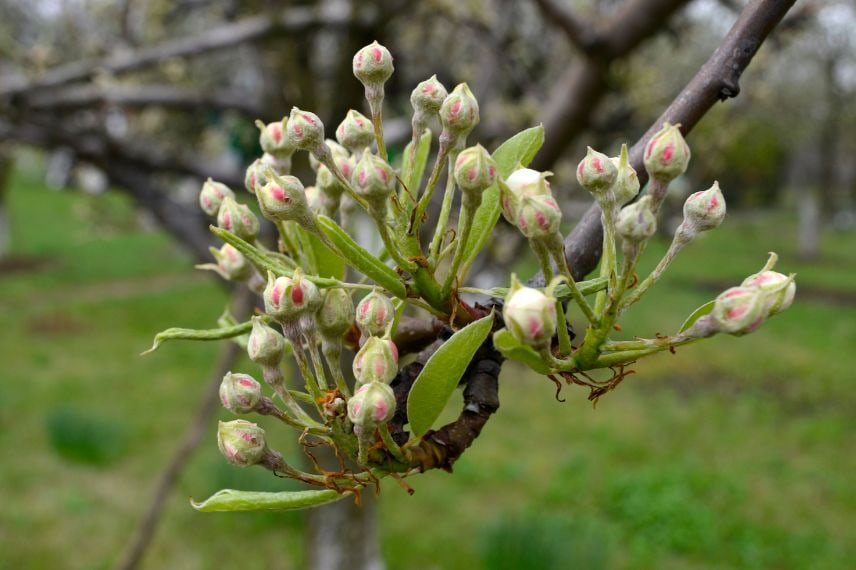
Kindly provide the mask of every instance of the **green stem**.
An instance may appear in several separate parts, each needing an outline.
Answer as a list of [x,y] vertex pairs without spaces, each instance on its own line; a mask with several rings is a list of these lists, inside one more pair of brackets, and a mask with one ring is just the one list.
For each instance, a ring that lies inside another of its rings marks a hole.
[[379,156],[387,162],[388,158],[383,134],[382,121],[382,95],[379,100],[373,99],[369,101],[370,105],[371,117]]
[[418,235],[418,230],[437,185],[443,166],[450,151],[449,144],[445,142],[441,139],[437,157],[426,185],[425,191],[420,198],[414,213],[410,216],[412,221],[409,233],[414,236]]
[[376,227],[384,245],[386,251],[392,258],[398,266],[410,272],[416,271],[417,264],[405,258],[401,253],[400,249],[393,240],[385,223],[385,212],[380,212],[370,206],[370,214],[375,223]]
[[627,298],[623,300],[620,306],[620,312],[624,311],[631,305],[638,301],[650,287],[656,283],[677,255],[690,241],[680,237],[677,232],[666,253],[655,268],[642,283],[639,284]]
[[452,206],[456,185],[453,173],[454,165],[458,152],[454,150],[449,153],[447,180],[440,212],[437,221],[434,234],[429,249],[429,266],[435,267],[436,260],[439,253],[440,247],[447,228]]
[[286,388],[283,375],[278,367],[269,367],[265,366],[263,369],[263,376],[265,381],[276,393],[296,419],[301,424],[305,427],[319,428],[323,426],[312,418],[306,412],[295,400],[291,392]]
[[[567,328],[567,321],[564,309],[563,303],[557,299],[555,303],[555,307],[557,315],[557,332],[558,336],[560,353],[563,355],[569,355],[572,351],[571,340]],[[546,281],[549,286],[553,279],[553,271],[549,253],[546,248],[541,242],[534,240],[530,240],[530,244],[538,259]]]
[[318,349],[317,338],[314,331],[308,331],[303,334],[305,334],[310,354],[319,388],[323,391],[329,390],[329,386],[320,353]]
[[383,423],[378,428],[383,442],[394,458],[401,463],[406,464],[408,463],[404,454],[399,446],[392,437],[387,424]]
[[604,232],[603,239],[603,250],[600,268],[600,277],[607,277],[609,285],[608,289],[598,293],[595,300],[594,314],[600,318],[603,314],[606,303],[607,295],[607,290],[615,289],[615,284],[617,269],[617,262],[615,232],[615,204],[604,202],[600,204],[602,209],[601,220]]
[[557,233],[547,239],[544,245],[553,257],[561,274],[567,279],[567,285],[571,293],[572,298],[585,315],[590,324],[595,324],[598,320],[592,308],[581,292],[573,276],[564,253],[564,248],[561,236]]
[[[460,266],[466,253],[466,246],[470,235],[474,216],[479,206],[478,202],[472,205],[465,195],[462,200],[459,217],[457,243],[454,256],[452,260],[450,268],[443,285],[443,292],[446,296],[451,289]],[[439,264],[442,254],[437,258],[437,263]]]
[[351,393],[344,376],[341,366],[342,343],[340,339],[327,339],[322,337],[322,352],[329,368],[332,374],[337,387],[342,394],[346,397],[350,397]]

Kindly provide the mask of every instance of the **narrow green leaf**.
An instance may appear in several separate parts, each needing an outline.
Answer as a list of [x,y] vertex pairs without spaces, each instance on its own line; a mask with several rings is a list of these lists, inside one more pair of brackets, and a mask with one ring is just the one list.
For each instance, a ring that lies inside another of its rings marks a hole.
[[411,173],[411,165],[409,158],[412,146],[412,140],[406,147],[403,156],[402,173],[401,177],[406,187],[415,198],[418,194],[419,187],[424,174],[430,150],[432,138],[432,132],[427,128],[425,132],[419,139],[415,161],[412,165],[413,169]]
[[427,433],[446,405],[477,350],[487,337],[493,325],[495,315],[491,314],[468,325],[456,333],[439,348],[430,358],[416,380],[408,396],[407,409],[411,430],[414,436],[419,437]]
[[202,502],[190,501],[193,508],[202,512],[255,511],[295,510],[314,507],[337,501],[351,493],[341,494],[331,489],[288,492],[252,492],[227,489],[223,489]]
[[546,375],[550,373],[550,368],[538,354],[529,346],[519,343],[508,330],[504,328],[494,333],[493,342],[495,347],[505,358],[525,364],[526,366],[542,375]]
[[317,223],[321,230],[345,258],[347,263],[399,298],[406,298],[406,291],[400,277],[396,272],[360,246],[333,220],[320,214],[317,218]]
[[249,321],[232,326],[210,329],[170,328],[156,334],[152,347],[140,354],[145,355],[151,353],[158,349],[161,344],[169,340],[198,340],[203,341],[218,340],[237,337],[250,332],[252,328],[252,322]]
[[694,310],[691,314],[685,321],[679,329],[679,334],[687,330],[701,317],[711,313],[715,304],[715,300],[711,300]]
[[314,253],[317,274],[321,277],[326,277],[340,280],[344,278],[346,265],[340,256],[329,249],[317,236],[304,232],[311,247]]
[[[539,125],[520,132],[507,140],[495,150],[492,156],[497,165],[498,175],[503,178],[507,177],[520,165],[525,166],[529,164],[543,143],[544,139],[544,132],[543,125]],[[486,244],[499,218],[501,210],[500,199],[500,193],[498,185],[494,184],[483,193],[482,202],[474,217],[470,237],[466,246],[462,267],[468,268]]]

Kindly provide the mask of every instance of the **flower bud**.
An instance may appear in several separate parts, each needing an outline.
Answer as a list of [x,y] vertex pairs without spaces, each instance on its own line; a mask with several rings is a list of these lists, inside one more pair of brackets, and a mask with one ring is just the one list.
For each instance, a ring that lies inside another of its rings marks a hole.
[[226,197],[235,198],[234,192],[225,185],[208,178],[203,185],[199,195],[200,206],[205,213],[210,216],[216,216],[221,206],[223,201]]
[[391,387],[384,383],[378,382],[371,382],[360,387],[348,402],[348,416],[352,423],[356,426],[373,428],[390,420],[395,413],[396,401],[394,393]]
[[340,123],[336,130],[336,138],[341,145],[350,152],[356,152],[364,149],[370,146],[374,141],[374,132],[372,124],[370,120],[358,111],[352,109],[347,112],[344,120]]
[[356,309],[356,323],[364,337],[375,336],[383,336],[392,322],[394,318],[395,309],[390,299],[386,296],[376,291],[372,291],[361,300]]
[[261,121],[257,120],[255,124],[260,130],[259,142],[263,151],[276,157],[289,156],[294,152],[295,148],[285,135],[285,131],[282,120],[265,124]]
[[304,192],[309,210],[314,213],[322,213],[325,203],[325,194],[316,186],[310,186],[305,188]]
[[757,288],[765,294],[764,308],[764,315],[771,316],[781,312],[789,308],[793,301],[795,294],[796,286],[792,278],[778,272],[769,270],[759,272],[748,277],[742,282],[741,287],[753,288]]
[[330,288],[325,292],[321,306],[316,315],[316,325],[320,333],[328,339],[340,339],[351,327],[354,321],[354,306],[350,294],[344,288]]
[[241,415],[253,412],[263,397],[261,386],[256,380],[249,375],[240,373],[236,374],[229,372],[223,378],[219,390],[219,396],[224,408],[235,414]]
[[511,288],[506,298],[503,310],[503,316],[506,327],[519,342],[537,348],[548,348],[557,328],[557,318],[555,304],[555,300],[536,289],[522,286],[513,275]]
[[313,113],[293,107],[286,124],[287,130],[287,136],[290,145],[297,149],[312,152],[324,143],[324,127],[322,122],[318,116]]
[[375,41],[373,43],[360,49],[354,56],[353,61],[353,73],[356,78],[367,87],[372,86],[381,86],[387,81],[394,71],[393,60],[391,55],[387,48]]
[[759,289],[755,287],[732,287],[719,295],[715,301],[711,316],[718,330],[737,336],[747,334],[757,329],[765,318],[764,306],[765,300],[765,294]]
[[[326,138],[325,143],[332,157],[336,158],[341,156],[346,158],[350,156],[349,151],[344,147],[334,140]],[[309,163],[312,170],[317,173],[321,165],[314,153],[310,153],[309,158]]]
[[294,270],[292,279],[286,276],[275,277],[272,273],[268,273],[268,282],[263,294],[265,306],[265,312],[282,321],[291,322],[297,321],[300,317],[313,313],[320,306],[320,294],[315,284],[309,281],[303,277],[300,268]]
[[623,143],[620,156],[609,158],[616,168],[616,177],[612,187],[614,197],[617,206],[620,207],[630,202],[638,193],[640,189],[640,185],[637,174],[633,167],[629,164],[627,146]]
[[217,216],[217,222],[219,227],[232,233],[244,240],[249,242],[253,242],[258,234],[260,228],[258,219],[252,211],[244,204],[240,204],[230,197],[226,197],[222,203]]
[[[252,330],[249,336],[247,346],[247,350],[249,357],[254,363],[267,367],[274,367],[278,366],[284,356],[286,345],[284,338],[281,334],[269,326],[265,324],[262,318],[255,315],[252,319]],[[291,347],[288,346],[289,352]]]
[[255,195],[257,191],[257,188],[262,186],[268,181],[264,174],[266,166],[261,159],[255,159],[248,167],[245,172],[245,188],[251,193]]
[[396,377],[398,366],[398,351],[396,345],[390,340],[381,338],[377,336],[370,336],[354,358],[353,365],[354,376],[359,384],[366,384],[372,382],[380,382],[388,384]]
[[464,196],[477,206],[481,203],[482,193],[496,181],[496,164],[482,145],[478,144],[461,151],[456,159],[454,173],[455,179]]
[[292,159],[291,155],[276,156],[269,153],[264,153],[261,158],[260,161],[263,170],[267,170],[268,166],[276,173],[280,175],[290,174]]
[[504,184],[500,184],[502,212],[507,221],[512,224],[517,225],[517,213],[521,200],[526,196],[552,196],[550,185],[546,178],[552,175],[552,172],[541,172],[526,168],[521,168],[516,170],[505,180]]
[[692,227],[697,232],[705,231],[718,227],[722,222],[726,213],[726,204],[718,183],[714,182],[713,186],[704,191],[696,192],[689,196],[685,202],[683,209],[685,223]]
[[217,436],[218,446],[222,454],[231,464],[242,467],[254,465],[263,461],[268,450],[266,443],[264,430],[255,423],[240,419],[228,422],[219,422]]
[[252,268],[242,254],[230,244],[224,244],[219,250],[213,247],[209,248],[217,263],[215,267],[205,265],[200,267],[207,269],[214,269],[225,279],[236,281],[242,281],[248,278],[251,274]]
[[369,203],[375,205],[385,204],[387,199],[394,193],[396,181],[395,173],[386,161],[377,156],[370,153],[364,153],[361,160],[357,164],[353,172],[351,181],[355,191]]
[[561,210],[552,196],[524,196],[518,204],[516,225],[527,238],[533,239],[546,238],[558,232],[562,214]]
[[437,78],[435,74],[431,77],[421,82],[414,89],[411,94],[410,101],[415,113],[420,115],[425,119],[439,112],[442,105],[448,94],[447,90]]
[[616,233],[625,241],[631,243],[639,243],[651,237],[656,231],[657,224],[656,219],[651,209],[651,197],[646,195],[636,202],[622,208],[618,215],[616,222]]
[[274,176],[269,176],[269,180],[262,186],[257,188],[257,196],[260,207],[265,217],[274,220],[303,222],[306,218],[311,216],[305,190],[299,179],[291,175],[277,176],[271,171],[267,172]]
[[578,181],[582,187],[592,194],[598,200],[605,198],[610,188],[616,180],[617,174],[617,169],[615,164],[605,155],[592,149],[591,147],[587,147],[587,155],[579,164],[576,172]]
[[461,143],[479,122],[479,107],[476,99],[466,83],[460,83],[444,100],[439,111],[440,120],[443,127],[443,133],[441,133],[441,142],[454,143]]
[[677,125],[672,125],[664,122],[662,129],[651,137],[645,148],[644,157],[644,165],[650,177],[667,183],[681,175],[686,171],[691,154],[688,146]]

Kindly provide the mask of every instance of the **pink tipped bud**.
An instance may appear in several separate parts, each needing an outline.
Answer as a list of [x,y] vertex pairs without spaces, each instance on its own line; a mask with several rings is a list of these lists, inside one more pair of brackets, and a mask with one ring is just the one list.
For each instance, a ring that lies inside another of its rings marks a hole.
[[771,254],[771,260],[761,272],[749,276],[742,282],[741,287],[757,288],[765,295],[764,312],[766,316],[772,316],[789,308],[795,296],[796,286],[793,277],[768,269],[774,265],[777,258],[776,254]]
[[519,203],[517,211],[516,225],[523,235],[531,239],[541,239],[555,235],[559,230],[562,214],[561,210],[553,197],[549,196],[524,196]]
[[244,181],[246,189],[251,193],[255,195],[257,193],[257,189],[262,186],[268,181],[264,173],[266,168],[266,166],[261,159],[257,159],[248,166],[245,172],[245,177]]
[[686,171],[691,155],[690,150],[678,127],[665,122],[662,129],[653,135],[646,145],[643,158],[645,167],[650,177],[667,183],[681,175]]
[[287,121],[287,136],[290,145],[297,149],[313,152],[324,142],[324,125],[318,116],[313,113],[293,107]]
[[512,286],[506,298],[503,310],[503,316],[506,327],[519,342],[535,348],[548,348],[557,329],[557,318],[555,304],[555,300],[536,289],[521,286],[516,277],[512,275]]
[[726,213],[726,203],[717,181],[707,190],[694,193],[687,198],[683,208],[684,222],[697,232],[713,229],[721,225]]
[[291,175],[279,176],[269,170],[268,181],[262,186],[257,188],[257,196],[261,210],[266,218],[273,220],[302,222],[311,216],[304,188],[299,179]]
[[[336,141],[331,139],[326,139],[324,142],[331,156],[335,158],[342,157],[348,158],[350,154],[348,150]],[[317,173],[320,169],[321,165],[315,153],[310,153],[309,158],[309,164],[312,170]]]
[[357,306],[356,311],[356,323],[364,337],[375,336],[383,336],[394,319],[395,308],[388,297],[376,291],[373,291],[364,297]]
[[639,243],[650,238],[656,231],[657,226],[656,219],[651,209],[651,197],[646,195],[636,202],[625,207],[620,211],[616,221],[616,232],[624,241],[632,243]]
[[269,451],[267,447],[264,430],[254,423],[244,420],[236,420],[228,422],[219,422],[217,435],[218,447],[223,455],[231,464],[241,467],[245,467],[261,463]]
[[240,415],[247,414],[253,412],[263,397],[261,385],[253,378],[249,375],[245,374],[234,374],[231,371],[224,376],[220,385],[219,396],[224,408],[235,414]]
[[274,367],[278,366],[286,352],[290,352],[291,348],[290,344],[287,344],[282,335],[271,327],[265,324],[261,317],[256,316],[252,318],[253,326],[247,342],[247,351],[250,359],[255,363],[267,367]]
[[640,189],[640,185],[637,174],[629,162],[627,148],[626,144],[623,143],[620,156],[610,158],[616,168],[616,178],[612,187],[613,193],[617,206],[622,206],[630,202],[638,193]]
[[214,269],[225,279],[236,281],[242,281],[251,276],[252,269],[244,256],[230,244],[224,244],[219,250],[213,247],[209,248],[217,263],[216,268],[207,266],[199,266],[206,269]]
[[738,336],[750,333],[757,329],[765,318],[765,294],[756,287],[733,287],[721,293],[716,299],[711,317],[716,327],[719,331]]
[[246,205],[237,203],[233,198],[227,196],[223,201],[217,215],[217,222],[219,227],[232,233],[244,240],[249,242],[253,242],[258,234],[260,228],[258,219],[252,211]]
[[208,216],[216,216],[221,206],[224,199],[228,197],[234,199],[236,194],[224,184],[214,181],[210,177],[203,185],[199,195],[199,202],[202,209]]
[[350,295],[347,290],[340,288],[330,288],[325,292],[321,306],[316,315],[316,325],[320,333],[327,339],[340,339],[351,327],[354,322],[354,306]]
[[375,141],[373,126],[370,120],[362,114],[352,109],[347,112],[345,119],[339,125],[336,130],[336,138],[341,145],[350,152],[355,152],[360,151],[370,146]]
[[517,217],[519,205],[524,197],[539,196],[553,196],[547,177],[551,176],[552,172],[541,172],[526,168],[521,168],[516,170],[505,180],[504,184],[500,184],[502,213],[509,223],[517,226]]
[[284,157],[289,156],[294,153],[295,148],[286,135],[286,128],[282,121],[273,122],[266,124],[257,120],[255,124],[260,130],[259,142],[263,151],[277,157]]
[[376,206],[385,205],[387,199],[394,193],[396,181],[395,174],[387,162],[375,155],[365,152],[352,173],[351,181],[355,191],[370,203]]
[[396,345],[390,340],[374,336],[370,336],[354,358],[353,365],[354,376],[359,384],[366,384],[372,382],[380,382],[388,384],[395,378],[398,368],[398,353]]
[[466,83],[460,83],[444,100],[439,111],[440,120],[444,130],[441,136],[441,143],[445,140],[449,143],[460,144],[480,121],[478,102]]
[[478,144],[461,151],[456,160],[454,174],[457,183],[466,198],[477,207],[481,202],[482,193],[496,181],[496,164],[482,145]]
[[581,186],[593,195],[599,200],[606,197],[610,188],[616,180],[618,171],[615,164],[605,155],[592,149],[591,147],[587,147],[587,155],[579,164],[576,171],[577,179]]
[[390,420],[395,413],[396,401],[394,393],[391,387],[384,383],[378,382],[371,382],[360,387],[348,403],[348,416],[353,425],[365,428],[373,428]]
[[292,278],[284,276],[274,278],[273,273],[268,273],[268,282],[263,294],[265,306],[265,312],[282,321],[289,322],[296,322],[302,317],[313,314],[319,308],[321,300],[320,294],[315,284],[304,278],[299,268],[295,270]]
[[355,77],[366,86],[375,85],[381,86],[387,81],[394,71],[393,59],[387,48],[376,41],[362,48],[354,55],[353,62],[353,72]]
[[441,82],[437,79],[436,74],[418,84],[411,94],[410,101],[415,113],[427,118],[439,112],[442,105],[448,94],[446,89]]

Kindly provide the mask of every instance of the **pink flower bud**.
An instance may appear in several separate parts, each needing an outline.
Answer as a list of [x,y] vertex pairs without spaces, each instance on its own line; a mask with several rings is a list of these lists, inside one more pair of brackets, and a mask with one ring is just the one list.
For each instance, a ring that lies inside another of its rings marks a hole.
[[502,212],[507,221],[513,225],[517,225],[517,214],[520,203],[524,197],[545,196],[553,197],[547,177],[551,176],[552,172],[541,172],[526,168],[521,168],[516,170],[506,179],[504,184],[500,184]]
[[464,195],[476,206],[481,203],[482,193],[496,181],[496,164],[482,145],[478,144],[460,152],[456,160],[454,174],[457,183]]
[[355,77],[366,86],[381,86],[387,81],[394,71],[393,60],[391,54],[387,49],[376,41],[371,44],[360,49],[355,55],[353,59],[353,72]]
[[616,222],[616,232],[624,241],[632,243],[639,243],[648,239],[656,232],[657,225],[655,217],[651,209],[651,197],[646,195],[636,202],[622,208],[618,215]]
[[[311,216],[304,188],[299,179],[291,175],[281,176],[274,175],[262,186],[257,188],[257,196],[262,213],[268,218],[274,220],[302,222]],[[272,175],[272,171],[267,171]]]
[[759,272],[748,277],[742,282],[741,287],[753,288],[757,288],[765,294],[764,308],[764,315],[771,316],[781,312],[789,308],[793,301],[795,294],[796,286],[792,278],[778,272],[769,270]]
[[287,121],[287,135],[290,145],[297,149],[311,152],[317,149],[320,145],[324,143],[324,125],[318,116],[313,113],[293,107]]
[[304,316],[313,314],[320,305],[320,293],[315,285],[303,277],[301,269],[295,269],[292,279],[286,276],[276,277],[271,273],[268,274],[268,282],[263,294],[265,306],[265,312],[282,321],[289,322],[295,322]]
[[354,376],[359,384],[366,384],[372,382],[390,383],[395,378],[398,367],[398,353],[396,345],[390,340],[381,338],[377,336],[370,336],[354,358],[353,365]]
[[[224,244],[219,250],[212,247],[209,249],[217,262],[215,270],[225,279],[236,281],[242,281],[248,278],[252,272],[252,268],[241,253],[230,244]],[[200,266],[205,269],[214,268],[207,266]]]
[[326,290],[321,306],[316,315],[316,325],[320,333],[328,339],[340,339],[351,327],[354,322],[354,306],[350,294],[344,288],[331,288]]
[[[287,174],[290,172],[292,161],[291,155],[275,156],[269,153],[264,153],[259,160],[263,171],[266,171],[270,167],[276,174],[283,175]],[[265,183],[262,180],[258,185]]]
[[587,155],[579,164],[576,171],[577,179],[581,186],[593,195],[599,200],[607,196],[608,191],[615,181],[617,176],[617,169],[615,164],[605,155],[592,149],[591,147],[587,147]]
[[260,130],[259,142],[263,151],[277,157],[291,156],[295,149],[286,135],[286,129],[282,121],[273,122],[266,124],[257,120],[255,124]]
[[415,113],[420,114],[426,119],[431,116],[439,112],[442,105],[448,94],[447,90],[437,78],[435,74],[431,78],[425,80],[418,84],[411,94],[410,101]]
[[247,350],[249,357],[253,362],[262,366],[271,367],[275,367],[279,365],[286,351],[290,352],[291,346],[287,345],[282,335],[271,327],[265,324],[261,317],[257,316],[252,318],[253,326],[247,342]]
[[[331,139],[326,139],[324,142],[331,155],[335,159],[341,157],[347,158],[351,155],[348,150],[336,141]],[[309,158],[309,162],[311,169],[317,173],[321,166],[320,162],[314,153],[310,153]]]
[[465,140],[467,136],[479,122],[479,107],[476,99],[466,83],[461,83],[445,98],[439,111],[440,120],[444,130],[441,136],[441,143],[445,140],[451,143],[458,143]]
[[617,206],[622,206],[630,202],[638,193],[640,189],[640,185],[637,174],[633,167],[629,164],[627,146],[623,143],[620,156],[610,158],[616,168],[616,178],[612,187],[613,193]]
[[394,393],[391,387],[384,383],[378,382],[371,382],[358,388],[355,394],[348,402],[348,416],[353,425],[365,428],[374,428],[390,420],[395,413],[396,401]]
[[266,167],[262,160],[263,159],[255,159],[248,167],[245,172],[245,188],[251,193],[255,195],[258,188],[264,185],[268,181],[264,173]]
[[228,422],[219,422],[217,435],[218,447],[223,455],[231,464],[241,467],[255,465],[263,461],[268,450],[264,430],[255,423],[240,419]]
[[373,126],[371,120],[355,110],[351,109],[347,113],[344,120],[340,123],[336,130],[336,138],[341,145],[350,152],[355,152],[360,151],[370,146],[375,141]]
[[263,396],[261,386],[256,380],[249,375],[245,374],[234,374],[230,372],[223,377],[219,390],[219,396],[224,408],[238,415],[248,414],[254,411],[261,400]]
[[553,197],[549,196],[525,196],[520,200],[517,211],[516,225],[523,235],[531,239],[547,238],[556,234],[559,230],[562,214],[561,210]]
[[733,287],[721,293],[716,299],[711,316],[718,330],[737,336],[747,334],[757,329],[765,318],[765,294],[759,289],[755,287]]
[[351,180],[354,190],[371,204],[379,206],[385,204],[387,199],[394,193],[396,182],[395,173],[386,161],[375,155],[366,152],[356,166],[352,175]]
[[684,222],[698,232],[714,229],[722,223],[726,213],[726,203],[717,181],[707,190],[694,193],[687,198],[683,208]]
[[388,297],[376,291],[372,291],[361,300],[356,309],[356,323],[364,337],[375,336],[383,336],[386,332],[388,327],[393,321],[395,312],[393,304]]
[[548,348],[557,329],[557,318],[555,304],[555,300],[536,289],[522,286],[513,275],[511,288],[506,298],[503,310],[503,316],[506,327],[519,342],[537,348]]
[[235,193],[224,184],[214,181],[210,177],[203,185],[199,195],[199,202],[202,209],[208,216],[216,216],[223,202],[226,197],[235,198]]
[[691,155],[690,150],[678,127],[665,122],[662,129],[651,137],[646,145],[643,158],[645,167],[650,177],[667,183],[681,175],[686,171]]
[[237,203],[233,198],[227,196],[223,201],[218,212],[217,219],[218,226],[223,229],[229,231],[242,239],[249,242],[253,242],[258,234],[260,228],[258,219],[252,211],[246,205]]

